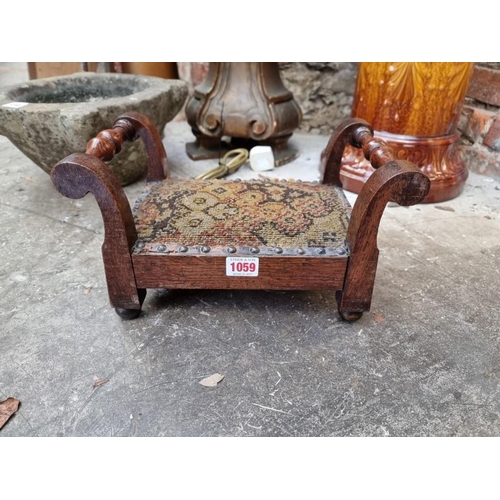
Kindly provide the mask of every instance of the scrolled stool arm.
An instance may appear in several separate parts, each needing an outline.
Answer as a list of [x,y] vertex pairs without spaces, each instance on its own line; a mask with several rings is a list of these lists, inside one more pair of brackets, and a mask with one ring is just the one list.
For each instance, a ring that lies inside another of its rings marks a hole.
[[128,200],[119,181],[109,168],[98,157],[88,154],[73,154],[56,164],[51,172],[51,177],[54,187],[64,196],[75,199],[81,198],[89,192],[93,194],[100,208],[104,224],[104,238],[102,250],[110,301],[113,306],[122,310],[139,312],[144,298],[144,291],[137,289],[130,252],[137,238],[137,233]]
[[347,320],[357,320],[363,311],[369,310],[370,306],[378,260],[377,236],[381,218],[386,204],[390,201],[406,206],[417,204],[423,201],[430,189],[430,179],[417,167],[409,162],[397,159],[392,149],[384,142],[373,137],[373,131],[369,124],[362,120],[350,119],[340,125],[332,136],[322,155],[322,163],[325,169],[324,182],[341,186],[340,169],[344,148],[347,144],[362,149],[365,157],[375,169],[364,185],[359,194],[353,208],[347,233],[347,244],[349,248],[349,259],[344,288],[337,296],[340,315]]

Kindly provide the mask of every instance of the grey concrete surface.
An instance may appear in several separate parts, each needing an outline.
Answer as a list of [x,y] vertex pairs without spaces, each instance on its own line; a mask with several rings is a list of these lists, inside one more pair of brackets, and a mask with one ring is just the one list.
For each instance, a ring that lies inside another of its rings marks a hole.
[[[120,320],[109,306],[100,252],[103,230],[99,209],[91,196],[69,201],[54,190],[48,177],[6,139],[0,136],[0,294],[0,400],[12,396],[22,400],[21,409],[0,432],[4,436],[500,436],[500,284],[500,183],[472,173],[460,198],[441,204],[386,208],[379,235],[380,258],[371,312],[354,324],[340,322],[332,292],[149,291],[140,318],[126,323]],[[182,149],[186,129],[183,123],[168,124],[165,141],[175,177],[189,175]],[[216,372],[226,376],[216,388],[203,387],[199,381]],[[304,177],[315,174],[315,156],[302,154]],[[124,188],[133,203],[144,181]],[[295,137],[299,144],[310,144],[305,136]],[[95,382],[108,379],[106,383],[94,388]],[[295,176],[293,167],[286,176]],[[320,142],[313,147],[319,153]]]

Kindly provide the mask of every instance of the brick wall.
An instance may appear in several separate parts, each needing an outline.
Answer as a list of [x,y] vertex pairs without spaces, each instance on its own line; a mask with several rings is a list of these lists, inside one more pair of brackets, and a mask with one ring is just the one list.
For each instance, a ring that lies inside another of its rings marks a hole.
[[458,129],[461,133],[461,154],[469,169],[478,173],[494,177],[500,178],[500,63],[476,63],[474,74],[467,96]]
[[303,113],[303,117],[300,130],[314,134],[330,134],[341,121],[350,117],[357,73],[357,63],[349,62],[299,62],[295,63],[281,63],[281,76],[285,86],[292,92]]
[[198,85],[202,82],[206,75],[208,70],[208,63],[204,62],[178,62],[177,65],[179,76],[179,78],[187,82],[191,93],[193,88],[193,87]]

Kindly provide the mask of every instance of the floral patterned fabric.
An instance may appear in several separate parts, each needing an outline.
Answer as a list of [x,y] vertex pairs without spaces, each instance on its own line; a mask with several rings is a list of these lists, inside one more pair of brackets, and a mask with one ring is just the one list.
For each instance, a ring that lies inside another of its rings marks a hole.
[[213,248],[221,246],[264,246],[288,248],[307,247],[338,248],[344,245],[349,220],[350,208],[342,190],[336,187],[313,183],[211,180],[207,181],[183,180],[168,180],[148,186],[148,190],[135,207],[134,212],[139,241],[149,244],[166,245],[206,245]]

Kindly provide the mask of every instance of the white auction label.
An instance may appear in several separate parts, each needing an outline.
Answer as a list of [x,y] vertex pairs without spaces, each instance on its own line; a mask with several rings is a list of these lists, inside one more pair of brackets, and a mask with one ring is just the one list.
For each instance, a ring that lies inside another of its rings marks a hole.
[[251,257],[226,257],[226,275],[229,276],[250,277],[254,277],[258,276],[259,270],[259,258]]
[[30,103],[18,102],[10,102],[12,103],[3,104],[2,107],[11,108],[17,109],[25,106],[29,104]]

